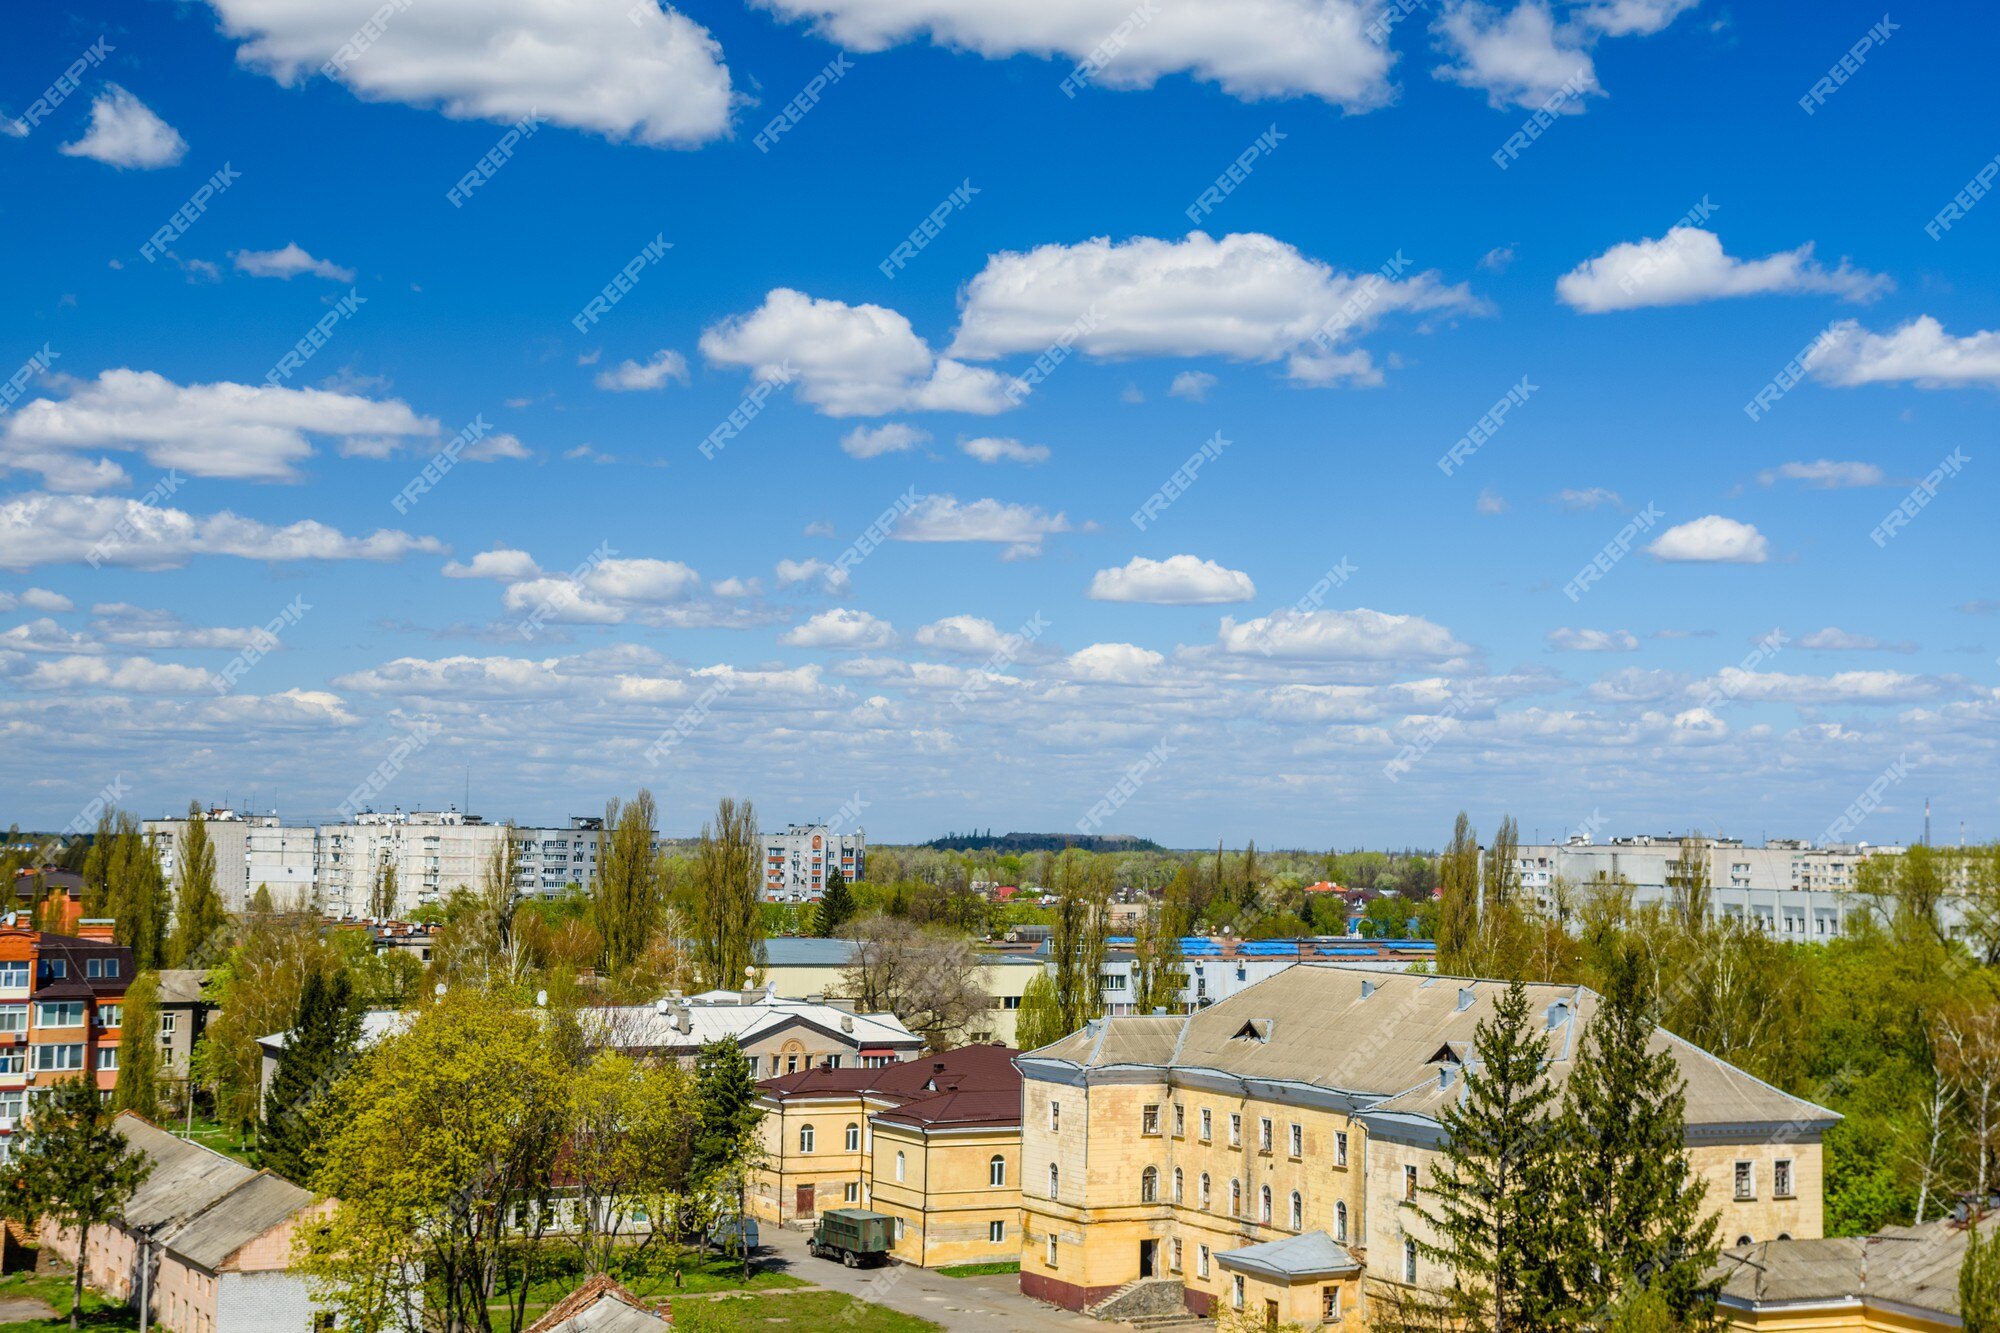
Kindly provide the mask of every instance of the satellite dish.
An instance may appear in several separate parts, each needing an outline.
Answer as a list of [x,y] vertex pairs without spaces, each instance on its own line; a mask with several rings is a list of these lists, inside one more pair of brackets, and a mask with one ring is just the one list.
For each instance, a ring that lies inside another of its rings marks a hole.
[[434,989],[434,993],[438,998],[442,998],[447,992],[447,985],[443,982],[438,982]]
[[536,1002],[538,1007],[546,1007],[548,999],[548,994],[546,990],[538,990],[536,997]]

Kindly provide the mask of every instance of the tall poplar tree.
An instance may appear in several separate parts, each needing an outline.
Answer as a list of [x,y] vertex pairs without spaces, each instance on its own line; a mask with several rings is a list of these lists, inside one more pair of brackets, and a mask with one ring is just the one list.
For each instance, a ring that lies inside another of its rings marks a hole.
[[118,1053],[118,1075],[112,1099],[114,1110],[130,1110],[155,1121],[160,1115],[158,973],[149,971],[140,973],[128,987],[121,1005]]
[[1107,950],[1109,886],[1101,865],[1087,853],[1070,849],[1053,858],[1045,858],[1044,884],[1060,895],[1053,909],[1054,919],[1050,943],[1060,1019],[1065,1033],[1077,1030],[1102,1013],[1101,976]]
[[217,858],[198,802],[191,802],[177,867],[174,898],[174,925],[167,952],[170,967],[193,967],[209,945],[228,926],[228,913],[216,888]]
[[1024,989],[1016,1023],[1016,1046],[1024,1051],[1050,1044],[1068,1035],[1070,1030],[1064,1027],[1054,982],[1044,971],[1031,978]]
[[707,987],[736,988],[745,985],[747,971],[761,959],[764,930],[758,870],[759,835],[753,803],[722,797],[713,820],[703,826],[695,855],[692,912],[693,952],[697,973]]
[[1465,811],[1458,813],[1450,843],[1440,858],[1439,879],[1441,898],[1437,932],[1438,969],[1443,974],[1476,975],[1478,971],[1479,897],[1479,865],[1477,836]]
[[135,970],[155,969],[163,962],[168,915],[167,889],[156,852],[146,841],[136,818],[122,811],[117,814],[107,856],[104,912],[114,919],[113,941],[133,949]]
[[1721,1326],[1715,1309],[1721,1280],[1710,1275],[1719,1255],[1716,1215],[1704,1212],[1705,1182],[1693,1173],[1685,1149],[1685,1085],[1671,1050],[1655,1046],[1654,1004],[1637,950],[1623,945],[1611,959],[1606,987],[1565,1090],[1561,1127],[1570,1155],[1567,1196],[1550,1207],[1573,1218],[1581,1232],[1570,1248],[1570,1286],[1582,1309],[1613,1310],[1653,1292],[1664,1304],[1677,1329],[1702,1330]]
[[607,805],[604,827],[603,850],[592,892],[591,917],[603,942],[603,964],[607,972],[618,972],[642,956],[663,910],[662,874],[656,849],[656,805],[651,791],[642,788],[629,803],[613,799]]

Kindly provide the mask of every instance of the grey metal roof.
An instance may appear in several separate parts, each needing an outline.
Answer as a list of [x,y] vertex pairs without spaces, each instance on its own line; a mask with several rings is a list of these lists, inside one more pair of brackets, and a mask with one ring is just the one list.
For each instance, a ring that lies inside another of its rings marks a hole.
[[766,965],[774,967],[813,966],[850,966],[856,949],[855,941],[842,938],[779,937],[767,939],[764,944]]
[[1224,1268],[1289,1282],[1356,1273],[1361,1270],[1361,1264],[1322,1229],[1278,1240],[1218,1253],[1215,1258]]
[[158,1002],[163,1005],[200,1003],[203,999],[202,989],[209,975],[206,969],[161,969],[156,972],[158,988]]
[[313,1194],[269,1172],[257,1170],[197,1144],[176,1137],[129,1111],[118,1115],[115,1126],[131,1150],[151,1159],[155,1167],[130,1201],[121,1218],[127,1229],[148,1231],[168,1252],[208,1271],[217,1271],[239,1250],[315,1203]]
[[211,1272],[221,1269],[235,1253],[314,1204],[314,1195],[289,1181],[268,1173],[260,1173],[245,1181],[195,1217],[162,1238],[167,1250]]
[[[1791,1305],[1817,1305],[1853,1301],[1908,1307],[1957,1319],[1959,1315],[1959,1277],[1967,1244],[1967,1228],[1962,1222],[1944,1221],[1917,1226],[1889,1228],[1870,1236],[1803,1240],[1777,1240],[1725,1250],[1716,1271],[1725,1279],[1721,1299],[1726,1306],[1751,1309]],[[1982,1225],[1988,1237],[2000,1236],[2000,1218],[1990,1218]]]

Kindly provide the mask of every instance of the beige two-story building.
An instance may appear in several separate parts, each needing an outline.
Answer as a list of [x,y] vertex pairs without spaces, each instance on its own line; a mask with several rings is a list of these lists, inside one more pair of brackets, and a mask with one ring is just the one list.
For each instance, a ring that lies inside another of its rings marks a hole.
[[[1415,1203],[1439,1159],[1442,1108],[1460,1093],[1477,1023],[1491,1016],[1505,983],[1370,971],[1308,961],[1192,1015],[1112,1017],[1023,1057],[1021,1286],[1026,1293],[1072,1309],[1087,1308],[1141,1277],[1178,1280],[1191,1309],[1316,1326],[1366,1327],[1368,1302],[1406,1288],[1439,1286],[1449,1277],[1421,1253],[1425,1236]],[[1779,1091],[1666,1033],[1657,1047],[1672,1054],[1687,1085],[1687,1153],[1708,1187],[1724,1244],[1821,1235],[1821,1136],[1837,1115]],[[1528,987],[1558,1083],[1572,1070],[1599,997],[1583,986]]]

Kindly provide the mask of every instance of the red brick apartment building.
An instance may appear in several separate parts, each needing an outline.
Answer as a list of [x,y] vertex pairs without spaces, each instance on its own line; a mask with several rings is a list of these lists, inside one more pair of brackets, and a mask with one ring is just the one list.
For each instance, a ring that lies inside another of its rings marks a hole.
[[86,1074],[103,1093],[115,1088],[123,1001],[134,972],[132,950],[112,942],[111,921],[80,921],[75,936],[45,933],[24,925],[0,925],[0,1161],[10,1155],[10,1138],[21,1122],[29,1099],[62,1079]]

